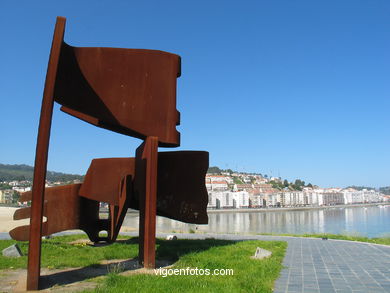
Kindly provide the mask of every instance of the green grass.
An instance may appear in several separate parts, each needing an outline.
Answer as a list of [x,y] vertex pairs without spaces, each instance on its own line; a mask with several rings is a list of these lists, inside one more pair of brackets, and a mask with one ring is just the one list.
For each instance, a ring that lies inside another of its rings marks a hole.
[[386,245],[390,245],[390,237],[371,238],[358,235],[359,234],[349,234],[351,235],[345,234],[331,234],[327,233],[313,234],[276,234],[262,233],[258,235],[286,236],[301,237],[323,238],[325,237],[329,239],[336,239],[343,240],[356,241],[372,243]]
[[[179,240],[171,241],[156,239],[156,259],[176,261],[172,269],[180,269],[195,268],[209,270],[210,275],[197,276],[193,275],[169,276],[165,277],[153,274],[136,274],[128,276],[121,276],[114,270],[105,278],[99,280],[99,285],[95,292],[214,292],[218,291],[231,292],[272,292],[273,284],[282,269],[282,263],[287,243],[282,241],[242,241],[238,242],[225,240],[208,239],[204,240]],[[56,237],[42,241],[42,267],[57,268],[94,266],[103,260],[114,259],[127,259],[136,257],[138,253],[138,239],[134,238],[119,241],[110,245],[95,247],[79,244],[68,244],[85,236],[79,235]],[[21,249],[25,256],[18,258],[6,258],[0,255],[0,269],[25,268],[27,261],[27,242],[18,242]],[[272,257],[261,260],[250,259],[258,246],[273,252]],[[219,276],[213,275],[214,269],[233,269],[233,275]],[[11,240],[1,240],[0,250],[17,242]]]
[[[42,241],[42,254],[41,267],[54,268],[77,267],[83,267],[98,264],[103,260],[108,259],[123,259],[136,257],[138,253],[138,249],[137,245],[126,245],[126,243],[121,242],[117,242],[111,245],[96,247],[89,246],[78,244],[73,245],[68,243],[82,238],[85,236],[79,235],[70,235],[68,236],[64,236],[56,237]],[[28,242],[18,242],[11,240],[0,240],[0,250],[1,250],[17,242],[18,244],[24,256],[17,258],[8,258],[0,255],[0,269],[26,268],[27,260]]]
[[390,237],[373,238],[363,237],[365,236],[351,235],[331,234],[323,233],[325,234],[304,234],[303,237],[312,237],[319,238],[326,237],[329,239],[337,239],[342,240],[357,241],[364,242],[373,243],[377,244],[390,245]]
[[[197,276],[177,275],[173,275],[165,277],[153,274],[152,275],[140,274],[128,276],[123,276],[116,274],[110,274],[100,286],[94,291],[88,292],[272,292],[273,284],[277,278],[282,267],[281,263],[283,259],[287,245],[286,242],[276,241],[247,241],[237,242],[217,240],[179,240],[166,243],[160,243],[160,249],[163,245],[166,250],[161,251],[161,256],[176,251],[179,255],[179,260],[172,269],[198,268],[199,269],[210,270],[210,275]],[[250,256],[253,255],[257,247],[261,247],[274,252],[271,258],[260,260],[251,259]],[[234,275],[219,276],[212,275],[213,269],[233,269]]]

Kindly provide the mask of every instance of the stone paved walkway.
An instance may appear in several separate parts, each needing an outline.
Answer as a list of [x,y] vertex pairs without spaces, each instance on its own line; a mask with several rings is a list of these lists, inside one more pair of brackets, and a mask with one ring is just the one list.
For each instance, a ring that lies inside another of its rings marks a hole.
[[[217,239],[236,240],[279,240],[288,242],[288,248],[283,263],[285,267],[276,283],[274,292],[278,293],[293,292],[317,293],[346,292],[359,292],[363,293],[378,292],[390,292],[390,246],[385,246],[366,243],[336,240],[324,240],[316,238],[285,237],[283,236],[251,236],[227,234],[175,234],[178,238],[193,239],[201,239],[213,237]],[[137,236],[137,233],[123,233],[124,235]],[[157,237],[165,237],[169,234],[158,234]]]
[[280,278],[276,281],[275,292],[367,292],[390,292],[390,247],[353,242],[332,240],[310,239],[301,238],[288,240],[288,249],[283,263],[286,267],[282,272]]

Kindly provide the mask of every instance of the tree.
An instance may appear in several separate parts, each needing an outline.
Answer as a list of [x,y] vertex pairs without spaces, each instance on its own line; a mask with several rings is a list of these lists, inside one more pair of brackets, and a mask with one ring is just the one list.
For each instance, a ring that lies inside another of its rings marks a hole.
[[283,183],[284,187],[288,187],[289,186],[289,182],[285,179]]
[[273,180],[269,182],[272,186],[272,187],[277,189],[282,190],[284,185],[282,183],[278,181],[273,181]]
[[220,174],[221,174],[222,170],[220,169],[218,168],[220,167],[214,166],[210,167],[209,166],[207,173]]
[[12,203],[14,204],[18,203],[18,202],[20,198],[20,193],[16,191],[13,191],[12,198]]

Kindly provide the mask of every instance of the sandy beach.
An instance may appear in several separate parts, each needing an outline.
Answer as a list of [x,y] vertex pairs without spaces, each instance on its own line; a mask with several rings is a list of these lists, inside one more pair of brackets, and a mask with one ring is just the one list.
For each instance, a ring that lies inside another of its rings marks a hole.
[[[11,207],[0,207],[0,232],[8,232],[14,228],[18,226],[26,225],[30,225],[29,224],[30,219],[17,220],[17,221],[13,220],[14,211],[18,209],[19,208]],[[121,231],[122,232],[126,232],[137,231],[137,229],[130,227],[122,226]],[[74,231],[78,231],[76,230],[71,230]]]
[[29,219],[18,220],[18,221],[13,220],[13,215],[15,211],[18,208],[10,207],[0,207],[0,232],[8,232],[14,228],[18,226],[27,225],[29,224]]

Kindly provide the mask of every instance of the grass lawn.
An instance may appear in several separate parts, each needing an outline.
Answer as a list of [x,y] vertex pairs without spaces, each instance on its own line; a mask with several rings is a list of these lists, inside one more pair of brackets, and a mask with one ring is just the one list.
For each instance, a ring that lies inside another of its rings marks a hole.
[[[115,243],[111,245],[96,247],[80,244],[70,244],[68,243],[80,239],[88,239],[83,235],[71,235],[67,236],[54,237],[50,239],[46,239],[42,241],[42,252],[41,267],[52,268],[83,267],[98,264],[101,260],[118,259],[123,259],[136,257],[138,253],[138,248],[136,244],[131,245],[121,242]],[[21,249],[24,256],[17,258],[7,258],[0,255],[0,269],[26,268],[27,264],[27,260],[28,242],[18,242],[11,240],[0,240],[0,250],[1,250],[17,242]]]
[[[238,242],[223,240],[208,239],[204,240],[181,240],[169,241],[157,239],[156,246],[156,259],[168,259],[177,261],[172,269],[181,269],[186,270],[187,268],[209,270],[210,275],[197,276],[193,275],[173,275],[165,277],[154,274],[138,274],[123,276],[117,273],[111,273],[105,278],[101,279],[98,288],[94,291],[101,292],[216,292],[272,292],[273,285],[282,268],[282,261],[288,243],[281,241],[246,241]],[[69,244],[69,242],[80,239],[82,235],[70,235],[44,240],[42,246],[42,267],[56,268],[93,266],[103,260],[112,259],[127,259],[136,257],[138,253],[138,238],[120,241],[111,245],[95,247],[79,244]],[[26,255],[17,259],[0,257],[0,269],[19,268],[25,268],[27,259]],[[272,257],[261,260],[250,259],[258,246],[273,252]],[[215,269],[229,269],[233,270],[233,275],[218,276],[213,274]],[[0,250],[16,242],[11,240],[2,240],[0,244]],[[26,254],[27,250],[27,243],[19,242],[22,252]]]
[[327,233],[317,234],[273,234],[261,233],[263,234],[258,234],[261,235],[284,236],[305,237],[321,238],[325,237],[329,239],[336,239],[343,240],[356,241],[372,243],[386,245],[390,245],[390,237],[372,238],[356,235],[331,234]]
[[306,234],[302,236],[305,237],[314,237],[319,238],[326,237],[330,239],[338,239],[343,240],[356,241],[372,243],[386,245],[390,245],[390,237],[374,238],[370,238],[362,236],[354,235],[350,235],[330,234]]

